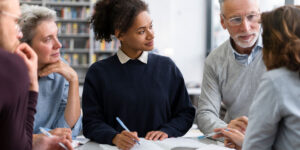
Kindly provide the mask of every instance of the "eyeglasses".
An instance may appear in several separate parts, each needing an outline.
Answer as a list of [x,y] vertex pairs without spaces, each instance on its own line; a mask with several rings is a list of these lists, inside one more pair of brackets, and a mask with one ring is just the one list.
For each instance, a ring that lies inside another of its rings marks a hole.
[[[244,17],[241,16],[237,17],[234,17],[227,19],[229,23],[230,26],[238,26],[242,24],[243,20]],[[252,13],[254,14],[249,14],[245,16],[245,19],[246,18],[248,22],[254,23],[258,22],[257,23],[259,22],[260,14],[258,13]],[[225,20],[226,18],[223,13],[222,16]]]
[[14,14],[4,11],[0,10],[0,14],[1,14],[14,18],[16,20],[15,25],[16,30],[19,34],[21,31],[20,27],[18,23],[20,19],[20,17]]

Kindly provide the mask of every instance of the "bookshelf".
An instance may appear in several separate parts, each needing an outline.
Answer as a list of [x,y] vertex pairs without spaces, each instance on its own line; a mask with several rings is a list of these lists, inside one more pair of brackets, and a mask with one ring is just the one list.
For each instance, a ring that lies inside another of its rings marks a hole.
[[97,61],[104,59],[114,54],[117,50],[119,46],[119,42],[115,37],[110,43],[103,41],[95,41],[93,32],[90,28],[89,23],[90,16],[92,12],[93,6],[96,0],[21,0],[20,4],[36,5],[45,6],[52,9],[56,11],[57,15],[58,37],[62,45],[61,52],[61,57],[63,57],[77,73],[79,78],[79,83],[82,85],[84,81],[86,73],[90,65]]

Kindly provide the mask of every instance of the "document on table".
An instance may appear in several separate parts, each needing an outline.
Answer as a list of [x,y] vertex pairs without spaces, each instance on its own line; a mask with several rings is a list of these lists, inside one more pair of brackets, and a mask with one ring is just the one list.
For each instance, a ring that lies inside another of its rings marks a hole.
[[[210,148],[209,145],[199,142],[197,139],[193,139],[180,137],[178,138],[169,138],[162,141],[155,141],[145,140],[144,138],[140,138],[140,144],[141,145],[137,144],[130,150],[154,150],[152,149],[159,150],[168,150],[175,149],[180,147],[182,149],[186,148],[187,149],[196,149],[200,148],[199,150],[203,150],[201,149],[203,147]],[[115,146],[113,146],[105,144],[101,144],[98,146],[100,146],[102,150],[117,150],[119,149]],[[212,149],[217,150],[227,150],[229,149],[219,146],[215,145],[211,145],[213,146]],[[216,147],[218,148],[220,149],[216,149]]]
[[83,136],[77,136],[75,140],[74,141],[73,139],[71,144],[73,148],[75,148],[81,145],[86,144],[89,140],[90,139],[86,138],[82,135]]
[[194,138],[194,137],[198,137],[204,135],[198,128],[196,124],[193,124],[191,128],[189,130],[183,137]]
[[198,150],[235,150],[230,148],[224,147],[218,146],[218,145],[209,144],[205,146],[197,149]]

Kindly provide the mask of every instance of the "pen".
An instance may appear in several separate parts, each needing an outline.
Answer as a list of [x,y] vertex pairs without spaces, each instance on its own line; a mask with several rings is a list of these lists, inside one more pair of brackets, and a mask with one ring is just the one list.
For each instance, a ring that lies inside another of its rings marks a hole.
[[[213,136],[221,133],[221,131],[219,132],[215,132],[211,133],[201,136],[198,137],[198,139],[201,139],[211,137]],[[226,129],[224,130],[228,131],[230,130]]]
[[[53,137],[52,134],[45,130],[45,129],[41,127],[39,128],[42,133],[49,137]],[[68,150],[68,149],[63,143],[59,142],[58,144],[66,150]]]
[[[130,131],[125,125],[119,118],[120,117],[116,117],[116,119],[121,126],[127,131],[130,132]],[[133,139],[136,143],[140,144],[139,141],[138,141],[134,139]]]

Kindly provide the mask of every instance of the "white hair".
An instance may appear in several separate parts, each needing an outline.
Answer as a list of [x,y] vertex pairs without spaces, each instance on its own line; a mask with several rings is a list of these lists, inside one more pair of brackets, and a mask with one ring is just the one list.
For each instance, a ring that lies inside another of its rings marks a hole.
[[[225,1],[226,0],[219,0],[220,7],[220,11],[222,14],[223,10],[223,5]],[[259,5],[260,0],[256,0]]]
[[23,33],[23,38],[20,40],[23,42],[27,42],[25,43],[31,44],[31,41],[35,34],[35,30],[39,23],[46,20],[56,20],[56,13],[55,11],[45,7],[33,5],[26,5],[26,4],[21,6],[21,18],[19,22],[19,24]]

